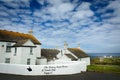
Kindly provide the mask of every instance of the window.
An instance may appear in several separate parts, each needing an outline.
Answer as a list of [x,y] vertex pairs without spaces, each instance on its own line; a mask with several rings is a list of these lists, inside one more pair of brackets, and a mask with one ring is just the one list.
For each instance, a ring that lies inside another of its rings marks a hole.
[[14,56],[16,56],[17,50],[16,46],[15,49]]
[[34,48],[30,47],[30,54],[33,55],[33,49]]
[[27,61],[27,65],[30,65],[30,58],[28,58]]
[[6,52],[11,52],[11,47],[10,46],[6,46]]
[[11,52],[11,43],[7,43],[6,48],[6,52]]
[[5,63],[10,63],[10,58],[6,58],[5,61]]

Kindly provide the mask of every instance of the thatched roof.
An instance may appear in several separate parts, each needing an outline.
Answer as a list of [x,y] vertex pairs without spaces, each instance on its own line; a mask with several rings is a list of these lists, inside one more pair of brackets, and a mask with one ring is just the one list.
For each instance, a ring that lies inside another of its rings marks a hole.
[[17,42],[21,40],[24,40],[29,39],[35,44],[41,44],[33,35],[29,34],[27,34],[16,32],[4,30],[0,30],[0,41],[11,42]]
[[58,58],[56,56],[60,51],[56,49],[41,49],[41,56],[43,56],[50,60],[54,59],[52,58]]
[[85,52],[78,48],[68,48],[69,51],[73,53],[73,54],[79,58],[84,58],[89,56],[85,53]]
[[78,60],[71,54],[65,54],[66,56],[72,60]]

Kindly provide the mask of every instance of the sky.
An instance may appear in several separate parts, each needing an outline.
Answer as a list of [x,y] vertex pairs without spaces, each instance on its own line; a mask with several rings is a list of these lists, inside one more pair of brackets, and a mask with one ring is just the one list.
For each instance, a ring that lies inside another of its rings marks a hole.
[[78,44],[80,44],[80,48],[86,52],[89,53],[120,53],[120,0],[0,0],[0,29],[3,30],[8,30],[17,32],[28,33],[28,31],[32,29],[33,30],[33,34],[42,44],[42,48],[63,48],[64,43],[65,41],[67,42],[69,47],[78,47]]

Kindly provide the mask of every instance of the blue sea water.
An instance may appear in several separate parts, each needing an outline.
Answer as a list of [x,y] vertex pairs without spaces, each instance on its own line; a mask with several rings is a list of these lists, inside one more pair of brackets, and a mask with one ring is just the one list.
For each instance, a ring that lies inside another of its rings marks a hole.
[[120,55],[120,53],[88,53],[89,56],[95,56],[93,57],[100,56],[112,56],[119,57]]

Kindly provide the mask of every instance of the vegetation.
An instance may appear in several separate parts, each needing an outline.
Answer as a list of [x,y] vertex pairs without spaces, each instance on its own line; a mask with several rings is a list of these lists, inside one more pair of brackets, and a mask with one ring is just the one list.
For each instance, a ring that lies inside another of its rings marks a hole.
[[95,58],[91,59],[91,64],[95,64],[108,65],[120,65],[120,57],[117,57],[113,58]]
[[116,73],[120,73],[120,66],[116,65],[90,65],[89,67],[88,65],[88,69],[87,67],[88,71],[103,72]]
[[91,59],[91,65],[89,65],[87,69],[88,69],[88,71],[102,72],[116,73],[120,73],[120,57],[117,57],[113,58],[95,58]]

